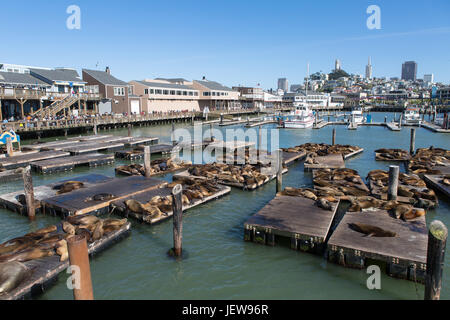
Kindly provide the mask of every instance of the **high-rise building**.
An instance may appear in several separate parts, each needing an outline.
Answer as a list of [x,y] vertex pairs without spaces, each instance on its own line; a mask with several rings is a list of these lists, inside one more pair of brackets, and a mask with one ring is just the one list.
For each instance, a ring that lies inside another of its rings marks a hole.
[[335,71],[341,70],[341,61],[338,59],[336,59],[335,64]]
[[372,79],[372,71],[371,58],[369,57],[368,61],[368,65],[366,66],[365,77],[367,79]]
[[434,74],[425,74],[424,77],[424,82],[433,83],[434,83]]
[[402,64],[402,80],[408,80],[415,81],[417,76],[417,72],[418,66],[416,62],[414,61],[408,61]]
[[279,78],[278,81],[278,90],[283,90],[284,92],[288,92],[289,88],[288,81],[286,78]]

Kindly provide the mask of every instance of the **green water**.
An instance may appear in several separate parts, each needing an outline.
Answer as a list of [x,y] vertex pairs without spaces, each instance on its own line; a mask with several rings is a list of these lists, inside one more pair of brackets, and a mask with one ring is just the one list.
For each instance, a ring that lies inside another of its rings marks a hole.
[[[423,299],[423,285],[382,275],[381,290],[368,290],[366,286],[367,275],[365,271],[349,269],[329,263],[320,256],[292,251],[286,247],[269,247],[243,241],[243,223],[272,199],[276,190],[274,181],[253,192],[245,192],[233,188],[231,194],[215,201],[190,210],[184,215],[183,244],[186,256],[181,262],[167,258],[166,252],[172,245],[172,222],[168,221],[153,227],[132,222],[132,235],[90,260],[95,299]],[[405,128],[400,132],[393,132],[383,127],[361,127],[356,131],[350,131],[344,126],[337,126],[337,143],[361,146],[365,149],[363,153],[345,162],[348,167],[358,170],[364,178],[371,169],[387,169],[389,163],[374,161],[374,150],[380,147],[409,149],[409,129]],[[0,210],[0,238],[1,242],[60,220],[46,216],[38,216],[37,222],[30,222],[25,218],[8,211]],[[279,130],[280,146],[287,147],[309,142],[331,142],[332,125],[319,130]],[[80,174],[97,173],[114,176],[114,166],[106,166],[93,169],[80,168],[71,173],[45,176],[33,176],[35,186],[49,183]],[[416,148],[433,146],[450,149],[450,137],[419,128],[416,134]],[[312,186],[311,175],[304,173],[302,162],[290,166],[288,174],[283,176],[283,186]],[[67,274],[61,273],[56,284],[38,298],[43,299],[73,299],[72,291],[66,288]],[[133,128],[133,136],[159,136],[161,142],[170,142],[170,126]],[[441,197],[438,209],[427,212],[427,223],[437,218],[450,226],[450,204]],[[449,251],[447,255],[441,299],[450,299],[450,285],[448,277],[450,270]],[[20,182],[0,185],[0,194],[22,189]],[[100,133],[127,135],[127,129]],[[384,114],[373,114],[373,121],[384,121]],[[172,176],[168,175],[162,179],[170,180]]]

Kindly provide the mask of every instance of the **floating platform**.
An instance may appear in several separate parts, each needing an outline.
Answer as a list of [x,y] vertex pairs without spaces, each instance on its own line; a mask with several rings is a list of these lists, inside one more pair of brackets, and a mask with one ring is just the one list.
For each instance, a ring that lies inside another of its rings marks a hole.
[[[428,234],[426,223],[425,216],[419,217],[412,221],[405,221],[393,218],[385,211],[368,211],[363,213],[359,212],[353,213],[347,212],[338,226],[328,241],[328,260],[344,266],[362,269],[373,264],[381,264],[386,273],[391,276],[419,282],[423,282],[425,277],[426,269]],[[362,233],[355,231],[349,227],[349,223],[357,223],[375,226],[396,233],[396,237],[369,237]]]
[[424,179],[427,184],[430,188],[443,194],[449,199],[450,197],[450,186],[445,185],[441,180],[443,179],[444,175],[424,175]]
[[275,124],[278,123],[277,121],[273,120],[264,120],[266,121],[253,122],[253,123],[251,122],[245,125],[246,128],[250,128],[260,126],[271,124]]
[[277,196],[256,214],[249,218],[244,224],[245,233],[244,238],[245,240],[273,246],[279,242],[280,238],[286,238],[290,241],[292,249],[308,252],[317,253],[321,253],[325,248],[325,241],[327,237],[339,204],[339,202],[333,204],[332,210],[325,210],[317,206],[313,200],[302,197],[288,196]]
[[73,145],[74,143],[85,142],[91,142],[101,140],[109,139],[113,139],[113,136],[109,135],[95,135],[91,136],[85,136],[73,137],[63,140],[57,140],[43,143],[39,143],[30,145],[26,145],[21,148],[28,150],[42,151],[47,150],[45,151],[52,150],[60,151],[64,146]]
[[0,183],[2,183],[20,180],[23,179],[22,172],[17,172],[16,170],[18,169],[13,169],[9,170],[6,170],[2,172],[0,172]]
[[[162,171],[156,172],[151,174],[152,177],[177,172],[185,169],[191,165],[184,165],[177,168],[169,169]],[[118,170],[118,167],[116,167],[115,170],[115,174],[121,176],[142,176],[145,174],[134,174],[130,172],[126,171]],[[157,161],[159,160],[155,160],[153,161]],[[154,165],[153,163],[152,167]]]
[[441,127],[432,123],[423,121],[421,124],[421,127],[423,127],[434,132],[441,133],[450,133],[450,129],[444,129]]
[[[90,174],[63,180],[51,184],[34,187],[34,196],[36,200],[42,204],[42,201],[57,195],[57,190],[52,189],[56,186],[60,185],[65,182],[70,181],[76,181],[83,182],[85,187],[93,186],[97,184],[106,182],[112,180],[113,178],[98,174]],[[4,208],[22,215],[27,215],[27,209],[26,205],[22,205],[17,198],[20,195],[24,194],[24,190],[18,191],[6,194],[0,195],[0,207]],[[36,208],[37,213],[41,213],[41,205]]]
[[311,164],[305,163],[304,166],[304,170],[307,171],[311,171],[317,169],[330,169],[345,168],[345,163],[342,154],[329,154],[331,155],[323,156],[318,156],[314,158],[318,163],[316,164]]
[[[137,200],[142,203],[146,203],[151,199],[156,196],[160,196],[162,197],[171,195],[172,188],[158,188],[139,194],[135,196],[125,198],[120,201],[115,201],[111,203],[111,211],[127,217],[131,217],[139,221],[144,222],[151,225],[164,221],[174,216],[172,211],[166,214],[163,213],[161,217],[153,219],[150,221],[143,219],[143,214],[128,211],[124,203],[124,201],[131,199]],[[230,193],[231,189],[230,187],[218,185],[221,190],[212,195],[204,198],[195,200],[191,204],[187,205],[183,205],[183,212],[190,209],[205,203],[218,199],[218,198]]]
[[[16,288],[7,294],[5,295],[0,295],[0,300],[21,300],[33,298],[33,297],[42,292],[53,284],[59,274],[67,269],[70,265],[69,259],[61,263],[59,254],[50,257],[24,262],[27,267],[33,270],[31,277],[25,280]],[[101,239],[88,244],[88,252],[91,257],[101,252],[122,239],[130,233],[131,223],[128,222],[121,228],[108,234]]]
[[[131,150],[120,150],[115,152],[115,157],[127,160],[135,161],[136,160],[140,160],[144,158],[144,148],[142,147],[137,147]],[[169,144],[158,144],[156,145],[152,145],[150,148],[150,153],[153,154],[160,154],[164,155],[172,152],[173,146]]]
[[[73,215],[92,214],[99,214],[108,213],[110,203],[129,197],[134,196],[147,191],[158,188],[166,184],[166,182],[151,178],[146,178],[142,176],[133,176],[120,179],[116,178],[106,182],[89,187],[76,190],[66,194],[59,195],[49,198],[43,200],[42,203],[46,213],[54,215],[60,215],[64,217]],[[98,201],[91,200],[92,197],[99,194],[108,194],[115,195],[113,199]]]
[[[332,180],[328,179],[326,180],[331,188],[336,187],[342,186],[344,187],[349,185],[350,184],[355,188],[367,193],[367,195],[371,192],[359,174],[356,175],[352,177],[356,178],[357,182],[350,182],[346,180]],[[313,179],[315,180],[317,177],[320,170],[314,170],[313,173]],[[320,189],[320,186],[315,183],[314,184],[314,188],[316,189]],[[333,169],[332,172],[330,173],[333,173]]]
[[0,166],[6,169],[13,169],[21,167],[24,167],[33,162],[49,159],[53,159],[61,157],[69,156],[70,154],[69,152],[57,151],[45,151],[43,152],[39,152],[17,156],[0,159]]
[[401,128],[398,123],[391,122],[387,122],[389,123],[386,123],[386,126],[392,131],[401,131]]
[[353,152],[346,154],[342,154],[343,157],[345,161],[346,160],[359,154],[363,152],[364,150],[363,148],[359,148],[359,149]]
[[234,151],[238,149],[254,147],[255,143],[254,142],[242,141],[226,141],[228,142],[220,141],[217,141],[210,143],[206,146],[210,149],[222,149],[227,152],[230,151]]
[[114,156],[97,153],[86,154],[80,155],[40,161],[31,163],[31,167],[36,171],[44,174],[48,174],[73,170],[74,167],[79,166],[86,165],[90,167],[94,167],[104,165],[108,165],[114,163]]
[[307,153],[306,151],[298,152],[289,152],[283,151],[283,165],[289,165],[296,161],[304,160],[306,157]]
[[159,141],[159,138],[151,137],[131,137],[125,142],[124,146],[127,147],[132,147],[142,145],[148,145]]
[[117,142],[95,142],[87,144],[77,144],[73,146],[67,147],[65,147],[61,150],[68,152],[72,155],[80,155],[80,154],[96,152],[101,151],[106,151],[108,152],[116,150],[124,147],[124,142],[119,141]]

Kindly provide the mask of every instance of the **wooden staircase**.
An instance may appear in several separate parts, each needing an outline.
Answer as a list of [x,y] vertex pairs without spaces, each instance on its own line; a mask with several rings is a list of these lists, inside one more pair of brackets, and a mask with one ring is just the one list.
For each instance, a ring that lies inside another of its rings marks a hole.
[[46,116],[56,116],[58,113],[67,108],[70,108],[74,103],[78,101],[78,97],[69,95],[64,98],[65,99],[55,101],[55,102],[45,108],[42,108],[33,113],[33,116],[41,117]]

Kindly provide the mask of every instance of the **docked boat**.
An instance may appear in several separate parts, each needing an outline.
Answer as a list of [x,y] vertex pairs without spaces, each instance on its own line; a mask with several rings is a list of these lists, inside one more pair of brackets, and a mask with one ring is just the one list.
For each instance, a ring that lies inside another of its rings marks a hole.
[[284,122],[284,127],[287,128],[302,129],[311,128],[314,123],[314,114],[310,107],[306,105],[298,105],[295,109],[291,114],[287,116],[287,118]]
[[420,113],[418,108],[408,108],[404,111],[402,121],[402,125],[419,125],[423,122],[422,121],[420,117]]
[[352,111],[349,119],[349,123],[352,123],[356,125],[364,123],[365,121],[362,109],[361,108],[357,108]]

